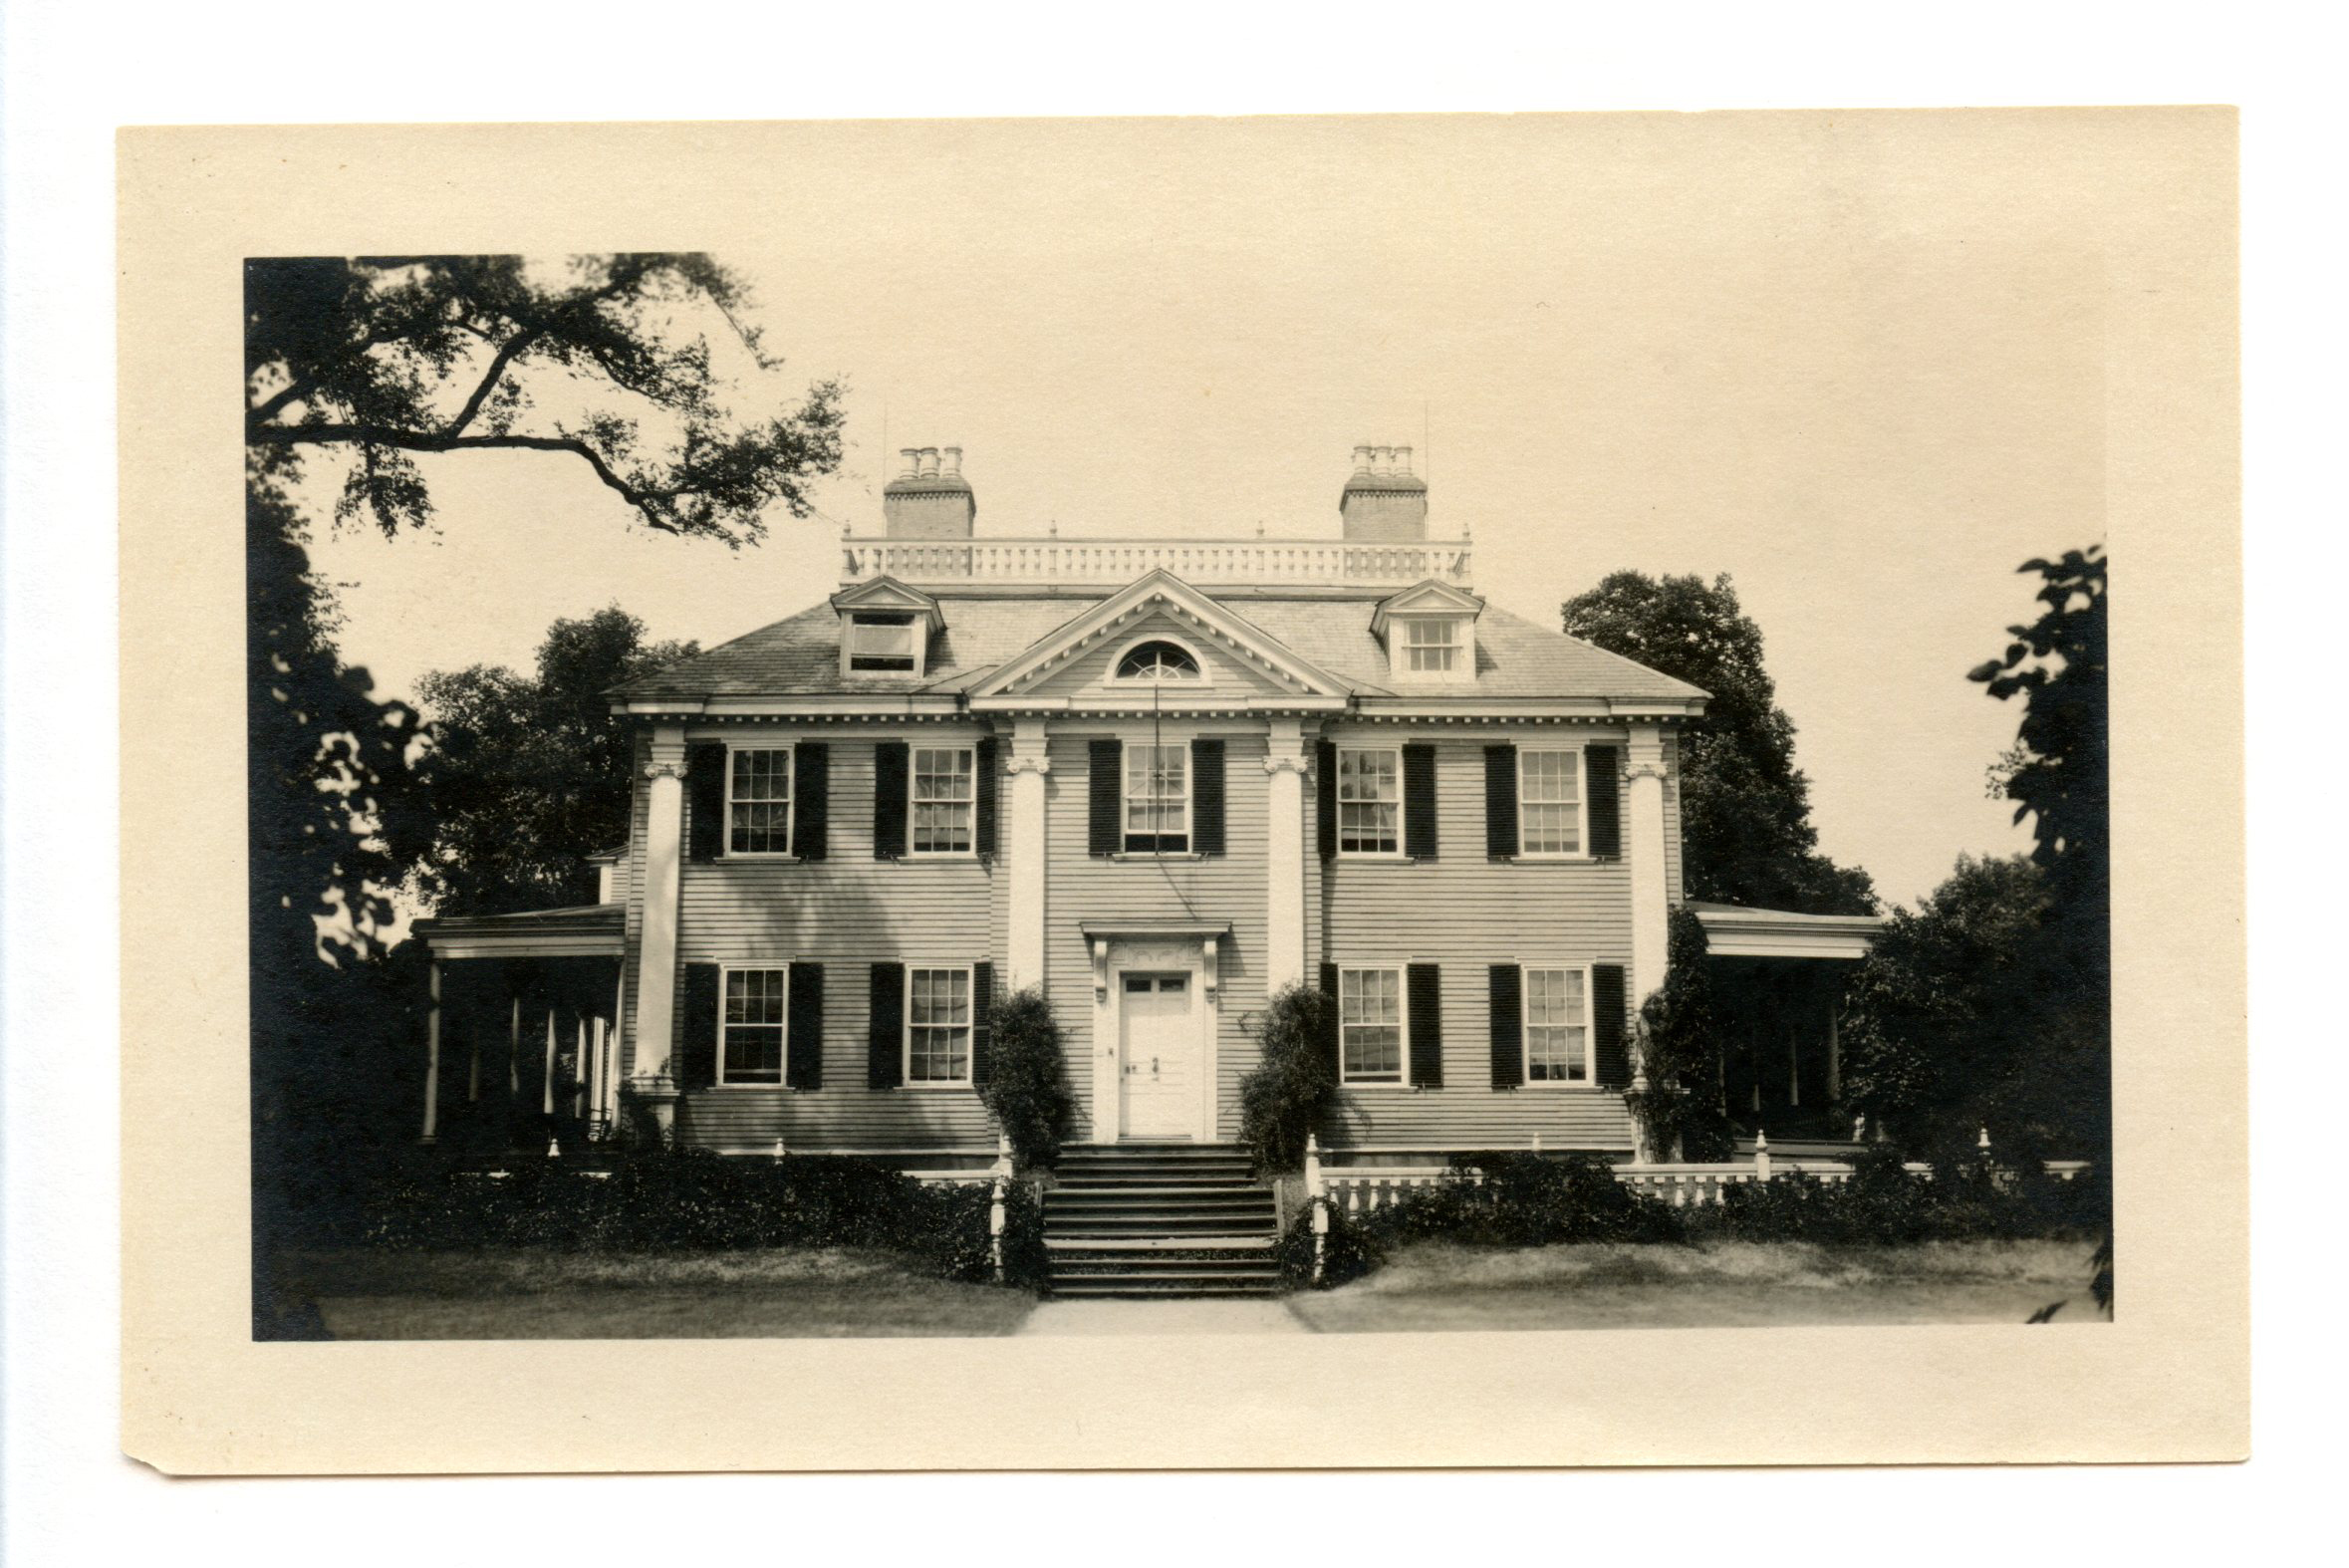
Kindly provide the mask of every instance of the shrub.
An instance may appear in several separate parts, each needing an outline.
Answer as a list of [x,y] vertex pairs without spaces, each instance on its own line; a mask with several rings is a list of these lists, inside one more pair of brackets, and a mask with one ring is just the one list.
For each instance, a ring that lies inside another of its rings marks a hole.
[[1012,1145],[1016,1160],[1023,1169],[1048,1169],[1057,1163],[1061,1140],[1073,1110],[1073,1100],[1064,1077],[1063,1042],[1057,1021],[1040,990],[1028,987],[1005,999],[994,1011],[988,1079],[981,1096]]
[[1350,1218],[1333,1205],[1324,1241],[1322,1278],[1317,1286],[1313,1279],[1314,1236],[1309,1205],[1282,1235],[1276,1260],[1284,1289],[1335,1288],[1366,1275],[1385,1263],[1390,1244],[1381,1226]]
[[1483,1178],[1477,1188],[1488,1211],[1491,1238],[1501,1245],[1538,1245],[1572,1241],[1639,1241],[1679,1239],[1680,1228],[1670,1207],[1632,1192],[1616,1179],[1608,1162],[1584,1155],[1551,1158],[1529,1153],[1510,1152],[1475,1156],[1470,1163]]
[[1292,984],[1271,995],[1262,1014],[1252,1015],[1244,1024],[1259,1048],[1260,1064],[1240,1084],[1241,1123],[1238,1135],[1261,1172],[1290,1173],[1302,1168],[1307,1140],[1334,1103],[1338,1084],[1327,1046],[1333,1024],[1330,1000],[1317,989]]

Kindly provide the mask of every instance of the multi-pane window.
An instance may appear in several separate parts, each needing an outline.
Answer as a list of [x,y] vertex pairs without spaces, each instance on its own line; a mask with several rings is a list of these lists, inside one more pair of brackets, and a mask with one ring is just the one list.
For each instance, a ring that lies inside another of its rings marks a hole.
[[849,668],[856,671],[913,672],[917,669],[914,615],[901,613],[866,613],[851,617]]
[[1399,851],[1402,792],[1399,752],[1392,750],[1341,750],[1338,755],[1338,845],[1342,853],[1391,854]]
[[728,784],[728,848],[731,853],[788,853],[790,846],[792,753],[789,748],[739,749],[732,751]]
[[785,968],[726,970],[719,1081],[728,1084],[781,1084],[783,1075],[786,980]]
[[1394,968],[1340,969],[1339,986],[1342,1079],[1350,1083],[1404,1083],[1404,1020],[1401,970]]
[[973,848],[974,750],[967,747],[917,747],[913,750],[912,847],[916,854],[967,853]]
[[1520,853],[1528,855],[1578,855],[1584,850],[1581,817],[1581,752],[1577,750],[1526,750],[1520,751]]
[[909,1083],[963,1083],[971,1078],[971,1043],[972,1021],[971,972],[968,968],[914,968],[909,973],[908,1054],[906,1078]]
[[1202,672],[1195,657],[1177,644],[1164,641],[1154,641],[1138,645],[1121,658],[1116,671],[1117,678],[1152,681],[1198,680]]
[[1181,852],[1188,848],[1189,820],[1189,749],[1187,743],[1160,744],[1129,742],[1124,746],[1124,848],[1130,852]]
[[1414,619],[1404,623],[1406,638],[1407,672],[1433,674],[1453,672],[1457,666],[1459,652],[1459,624],[1450,618]]
[[1530,1082],[1589,1082],[1589,1018],[1585,971],[1579,968],[1527,969],[1524,974],[1526,1078]]

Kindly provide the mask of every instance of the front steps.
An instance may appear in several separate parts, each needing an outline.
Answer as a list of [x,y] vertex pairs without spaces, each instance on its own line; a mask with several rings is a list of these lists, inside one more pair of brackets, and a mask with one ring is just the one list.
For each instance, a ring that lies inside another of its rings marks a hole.
[[1272,1191],[1254,1181],[1245,1150],[1233,1145],[1169,1144],[1073,1147],[1062,1153],[1057,1183],[1045,1196],[1044,1227],[1050,1266],[1050,1293],[1057,1298],[1264,1297],[1277,1293],[1275,1208]]

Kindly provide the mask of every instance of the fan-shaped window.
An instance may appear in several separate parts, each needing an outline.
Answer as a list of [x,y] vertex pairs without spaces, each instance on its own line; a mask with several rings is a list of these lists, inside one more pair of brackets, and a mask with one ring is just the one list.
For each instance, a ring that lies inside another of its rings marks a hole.
[[1202,676],[1198,660],[1187,651],[1173,642],[1153,641],[1138,645],[1127,653],[1117,666],[1117,678],[1150,681],[1196,680]]

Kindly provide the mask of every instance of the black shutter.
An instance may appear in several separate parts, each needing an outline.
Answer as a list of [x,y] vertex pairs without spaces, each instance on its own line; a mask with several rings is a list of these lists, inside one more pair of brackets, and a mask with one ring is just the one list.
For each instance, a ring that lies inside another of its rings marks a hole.
[[1491,1086],[1496,1090],[1513,1090],[1523,1082],[1522,974],[1518,964],[1492,964],[1487,972],[1490,1015]]
[[1507,744],[1497,744],[1484,747],[1487,856],[1493,859],[1511,859],[1519,853],[1519,833],[1517,747]]
[[1416,860],[1434,860],[1437,854],[1437,803],[1435,747],[1427,744],[1407,744],[1401,748],[1404,797],[1405,854]]
[[792,852],[803,861],[825,860],[828,846],[829,747],[825,742],[800,742],[794,749]]
[[820,963],[793,962],[788,969],[788,993],[786,1085],[795,1090],[817,1090],[822,1088],[824,971]]
[[972,1012],[971,1069],[973,1087],[982,1087],[988,1082],[991,1064],[991,1021],[993,997],[993,966],[989,961],[973,964],[971,1006]]
[[709,1088],[716,1083],[718,1046],[720,966],[714,963],[689,962],[684,965],[683,1034],[678,1053],[678,1083],[685,1090]]
[[873,824],[874,859],[880,860],[901,860],[907,852],[909,744],[901,741],[878,742],[875,749],[875,798]]
[[1339,967],[1330,961],[1320,964],[1320,987],[1324,1000],[1323,1042],[1325,1057],[1334,1080],[1341,1077],[1339,986]]
[[1434,963],[1415,963],[1407,966],[1406,978],[1411,1085],[1418,1088],[1441,1088],[1443,1083],[1442,1070],[1439,966]]
[[974,848],[979,857],[990,860],[997,854],[999,842],[997,768],[997,741],[988,737],[977,742],[974,753],[974,779],[975,807]]
[[1203,856],[1225,854],[1225,742],[1221,739],[1200,738],[1191,741],[1192,801],[1192,849]]
[[725,796],[728,759],[727,747],[721,743],[701,743],[687,747],[687,790],[689,823],[688,856],[694,862],[718,860],[725,846]]
[[1595,858],[1620,858],[1622,854],[1620,800],[1621,748],[1611,745],[1593,745],[1585,747],[1585,783],[1589,824],[1589,853]]
[[1592,1005],[1596,1081],[1603,1087],[1624,1088],[1632,1083],[1626,1036],[1626,971],[1622,965],[1602,964],[1593,967]]
[[1122,743],[1114,739],[1098,739],[1088,742],[1089,854],[1096,856],[1114,855],[1121,847],[1121,787]]
[[893,962],[876,962],[870,969],[869,1089],[886,1090],[898,1088],[903,1080],[905,965]]
[[1316,741],[1315,754],[1318,850],[1323,861],[1335,859],[1338,843],[1337,774],[1337,749],[1333,741]]

